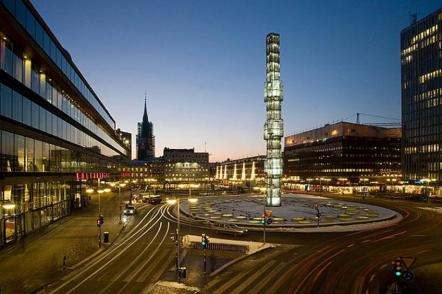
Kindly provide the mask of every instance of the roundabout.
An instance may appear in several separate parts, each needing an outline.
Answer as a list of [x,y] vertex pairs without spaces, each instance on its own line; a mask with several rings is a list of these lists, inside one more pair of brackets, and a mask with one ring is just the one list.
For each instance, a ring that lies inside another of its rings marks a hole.
[[181,212],[196,220],[203,220],[208,222],[213,225],[233,225],[260,230],[263,226],[263,217],[264,210],[271,211],[270,222],[267,222],[266,227],[271,230],[272,228],[281,230],[294,228],[339,227],[348,227],[353,226],[355,230],[364,225],[400,219],[400,215],[395,211],[382,207],[363,203],[359,203],[317,196],[298,194],[285,194],[282,198],[282,205],[279,207],[264,207],[265,198],[261,195],[241,196],[236,195],[219,197],[211,197],[199,198],[197,203],[190,203],[184,200],[181,206]]

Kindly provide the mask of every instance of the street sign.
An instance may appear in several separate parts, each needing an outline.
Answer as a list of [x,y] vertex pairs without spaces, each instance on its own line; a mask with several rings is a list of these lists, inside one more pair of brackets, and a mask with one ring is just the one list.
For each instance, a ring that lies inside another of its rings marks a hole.
[[272,222],[272,219],[270,218],[267,219],[267,223],[269,226]]
[[414,273],[412,272],[413,271],[407,270],[403,272],[402,278],[403,280],[408,282],[414,279]]
[[265,210],[265,214],[264,212],[265,217],[271,217],[272,215],[272,210]]
[[415,263],[416,259],[415,257],[400,257],[400,258],[402,262],[406,268],[407,269],[408,269]]

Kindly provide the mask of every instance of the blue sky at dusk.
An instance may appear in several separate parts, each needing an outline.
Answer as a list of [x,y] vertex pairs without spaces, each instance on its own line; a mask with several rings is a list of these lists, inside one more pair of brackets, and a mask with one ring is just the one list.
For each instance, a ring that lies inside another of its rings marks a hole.
[[[357,112],[362,112],[400,118],[400,31],[409,24],[409,11],[416,8],[416,1],[387,1],[383,0],[361,1],[264,1],[258,0],[200,1],[93,1],[87,0],[65,1],[31,0],[66,49],[121,128],[132,133],[135,141],[136,125],[142,118],[144,91],[148,93],[148,118],[153,121],[156,140],[156,155],[162,155],[163,147],[204,149],[204,141],[214,161],[264,154],[263,128],[265,117],[263,91],[265,76],[265,35],[273,31],[281,34],[281,75],[284,85],[283,115],[286,135],[351,116]],[[419,18],[442,6],[442,1],[417,1],[417,10]]]

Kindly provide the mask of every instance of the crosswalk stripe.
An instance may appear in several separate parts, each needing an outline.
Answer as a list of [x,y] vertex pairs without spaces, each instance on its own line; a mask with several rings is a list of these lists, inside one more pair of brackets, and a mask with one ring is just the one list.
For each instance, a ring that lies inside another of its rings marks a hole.
[[[277,261],[273,260],[265,264],[260,270],[255,272],[244,281],[241,282],[241,286],[237,288],[230,292],[237,293],[238,293],[244,289],[248,286],[260,275],[266,272],[275,262]],[[214,290],[214,294],[222,293],[227,292],[227,290],[233,286],[239,281],[241,280],[250,273],[250,270],[239,275],[232,279],[228,282],[223,285],[215,291]]]

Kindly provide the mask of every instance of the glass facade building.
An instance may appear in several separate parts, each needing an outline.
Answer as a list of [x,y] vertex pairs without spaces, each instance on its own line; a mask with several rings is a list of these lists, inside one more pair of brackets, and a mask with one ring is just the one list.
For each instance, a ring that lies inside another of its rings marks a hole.
[[426,17],[412,24],[401,32],[401,73],[403,133],[402,142],[402,171],[405,180],[442,182],[442,9],[439,9]]
[[92,178],[104,173],[109,174],[118,171],[119,164],[130,156],[130,142],[123,139],[121,133],[115,131],[115,122],[73,62],[69,54],[61,45],[29,1],[15,0],[0,0],[0,205],[0,246],[18,238],[68,214],[72,208],[83,205],[81,183],[78,179],[78,173],[89,172]]

